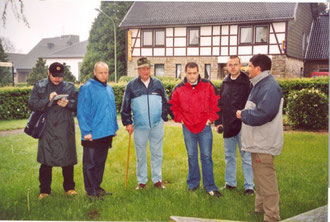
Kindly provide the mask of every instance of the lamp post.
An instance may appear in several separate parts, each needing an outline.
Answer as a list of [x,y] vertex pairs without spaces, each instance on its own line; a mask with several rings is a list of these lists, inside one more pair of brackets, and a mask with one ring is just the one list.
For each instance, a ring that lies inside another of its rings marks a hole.
[[112,18],[100,9],[99,8],[95,8],[96,11],[98,11],[103,14],[111,20],[113,24],[114,34],[114,52],[115,60],[114,58],[115,74],[115,82],[117,82],[117,60],[116,45],[116,28],[115,23]]

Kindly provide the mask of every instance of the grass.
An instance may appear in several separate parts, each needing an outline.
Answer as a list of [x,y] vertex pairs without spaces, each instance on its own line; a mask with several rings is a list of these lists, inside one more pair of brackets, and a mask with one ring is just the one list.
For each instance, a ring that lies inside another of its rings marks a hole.
[[[62,186],[62,175],[61,168],[55,167],[53,170],[52,193],[50,197],[41,201],[37,199],[39,191],[38,173],[39,165],[36,160],[37,146],[37,140],[22,134],[13,135],[0,137],[0,194],[0,220],[101,220],[116,221],[120,220],[143,221],[147,220],[156,221],[168,221],[171,215],[179,216],[248,221],[262,221],[261,217],[247,214],[254,209],[254,197],[243,196],[243,177],[240,162],[238,168],[238,189],[234,191],[222,191],[224,197],[219,199],[207,196],[201,188],[195,192],[188,192],[186,184],[187,168],[187,159],[181,127],[166,125],[165,130],[163,172],[163,180],[168,189],[164,190],[154,189],[150,180],[146,190],[136,191],[135,154],[133,143],[131,145],[130,165],[127,191],[124,187],[128,139],[127,133],[122,125],[114,140],[113,147],[109,152],[102,187],[114,193],[112,196],[108,196],[102,201],[90,201],[86,196],[84,189],[82,171],[82,146],[77,142],[78,163],[75,167],[75,179],[78,196],[71,198],[65,196]],[[290,217],[327,204],[328,166],[328,134],[289,131],[285,133],[285,144],[281,155],[275,159],[280,192],[280,211],[282,219]],[[215,179],[218,187],[224,186],[224,166],[223,139],[214,132],[213,158]],[[80,142],[79,130],[77,127],[76,138]]]

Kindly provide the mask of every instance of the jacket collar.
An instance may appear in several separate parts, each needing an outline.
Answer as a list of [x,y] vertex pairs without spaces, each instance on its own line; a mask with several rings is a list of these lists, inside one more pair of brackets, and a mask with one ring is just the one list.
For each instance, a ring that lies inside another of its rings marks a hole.
[[200,74],[199,74],[196,85],[193,86],[188,82],[186,77],[185,76],[183,81],[186,86],[196,87],[200,82],[201,80]]
[[90,82],[96,85],[100,86],[107,87],[108,84],[107,83],[103,83],[97,80],[93,79],[89,79]]
[[270,70],[266,70],[264,71],[258,75],[251,79],[250,80],[253,85],[254,86],[263,79],[271,75]]
[[239,76],[234,80],[231,79],[230,74],[226,75],[226,76],[223,81],[224,82],[228,82],[235,81],[235,83],[239,83],[241,82],[245,83],[247,77],[248,80],[248,78],[247,74],[241,71]]

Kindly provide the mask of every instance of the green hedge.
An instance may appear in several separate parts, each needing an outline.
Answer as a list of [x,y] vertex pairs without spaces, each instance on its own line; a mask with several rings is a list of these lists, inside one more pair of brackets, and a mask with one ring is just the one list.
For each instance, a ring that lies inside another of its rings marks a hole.
[[[4,88],[0,88],[0,120],[17,119],[21,119],[28,118],[30,112],[27,106],[28,99],[32,89],[32,87],[6,87]],[[328,78],[313,79],[309,79],[305,78],[303,79],[298,79],[278,80],[279,83],[283,90],[284,94],[284,108],[286,108],[287,100],[289,93],[292,91],[298,90],[306,88],[310,89],[313,88],[318,89],[322,92],[328,95]],[[117,112],[120,112],[121,103],[127,81],[123,81],[118,83],[109,83],[113,88],[115,94],[116,100],[116,104]],[[172,78],[159,78],[164,82],[165,91],[169,97],[173,89],[180,81]],[[215,80],[213,83],[218,90],[220,89],[221,81]],[[127,77],[127,79],[132,79],[131,77]]]

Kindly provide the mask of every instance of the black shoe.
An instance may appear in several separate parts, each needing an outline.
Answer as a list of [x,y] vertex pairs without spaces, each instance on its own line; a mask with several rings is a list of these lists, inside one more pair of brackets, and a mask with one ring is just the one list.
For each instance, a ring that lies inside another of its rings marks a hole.
[[236,187],[231,186],[227,184],[221,189],[225,189],[232,190],[236,189]]
[[246,189],[244,192],[244,194],[250,196],[254,196],[254,190],[250,189]]
[[211,191],[207,192],[208,195],[218,197],[219,198],[223,196],[220,192],[216,190],[217,191]]
[[105,191],[103,188],[99,187],[97,191],[97,196],[101,196],[112,195],[112,193],[110,192]]
[[197,186],[193,188],[188,188],[188,191],[192,191],[192,192],[197,190],[197,188],[198,190],[200,186]]

